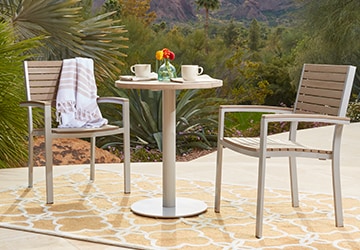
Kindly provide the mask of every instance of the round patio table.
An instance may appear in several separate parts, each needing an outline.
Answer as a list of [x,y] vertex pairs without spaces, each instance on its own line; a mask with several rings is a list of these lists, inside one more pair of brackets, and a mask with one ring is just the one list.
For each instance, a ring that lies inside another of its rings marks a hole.
[[162,100],[163,104],[162,111],[163,136],[162,134],[163,146],[162,180],[163,190],[162,198],[153,198],[141,200],[132,204],[131,209],[134,213],[139,215],[158,218],[175,218],[193,216],[204,212],[208,209],[205,202],[199,200],[188,198],[176,197],[176,122],[176,90],[193,89],[204,89],[222,87],[222,80],[207,77],[199,79],[199,81],[186,82],[182,82],[180,78],[170,82],[160,82],[156,80],[142,81],[117,80],[114,85],[119,88],[132,89],[144,89],[156,91],[162,91]]

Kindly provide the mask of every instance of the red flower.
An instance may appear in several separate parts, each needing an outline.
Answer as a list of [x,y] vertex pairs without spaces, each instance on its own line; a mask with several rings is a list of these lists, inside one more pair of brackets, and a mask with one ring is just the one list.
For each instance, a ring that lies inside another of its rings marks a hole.
[[171,50],[170,52],[169,57],[170,60],[174,60],[175,58],[175,52],[174,54]]

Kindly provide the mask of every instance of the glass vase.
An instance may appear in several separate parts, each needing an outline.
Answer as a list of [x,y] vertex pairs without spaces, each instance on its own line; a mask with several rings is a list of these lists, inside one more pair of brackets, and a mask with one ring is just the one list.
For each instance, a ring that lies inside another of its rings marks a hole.
[[177,77],[176,72],[176,68],[170,63],[168,59],[165,59],[164,63],[159,67],[158,72],[158,80],[160,81],[164,81],[169,82],[171,78],[173,78]]

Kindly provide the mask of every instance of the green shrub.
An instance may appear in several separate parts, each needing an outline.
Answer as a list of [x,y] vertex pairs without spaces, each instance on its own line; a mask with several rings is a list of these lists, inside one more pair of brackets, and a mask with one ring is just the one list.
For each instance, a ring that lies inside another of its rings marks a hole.
[[352,122],[359,122],[360,120],[360,102],[356,101],[354,102],[350,102],[347,111],[347,117],[349,117],[350,118]]
[[0,22],[0,87],[1,91],[0,96],[0,168],[16,167],[23,166],[26,161],[27,155],[26,139],[27,129],[27,122],[26,109],[19,106],[20,101],[25,100],[25,93],[23,81],[23,73],[22,62],[28,57],[23,55],[36,45],[36,39],[22,41],[16,43],[14,40],[14,35],[10,25],[6,22]]

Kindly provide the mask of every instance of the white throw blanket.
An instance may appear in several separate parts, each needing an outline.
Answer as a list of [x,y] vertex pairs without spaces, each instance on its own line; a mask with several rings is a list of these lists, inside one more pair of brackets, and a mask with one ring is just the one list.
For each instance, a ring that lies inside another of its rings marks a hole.
[[56,104],[57,121],[59,122],[59,128],[89,128],[100,127],[108,123],[108,121],[102,117],[100,110],[97,104],[97,88],[94,75],[94,63],[92,59],[84,58],[76,58],[72,59],[67,59],[63,60],[63,64],[60,79],[57,95]]

